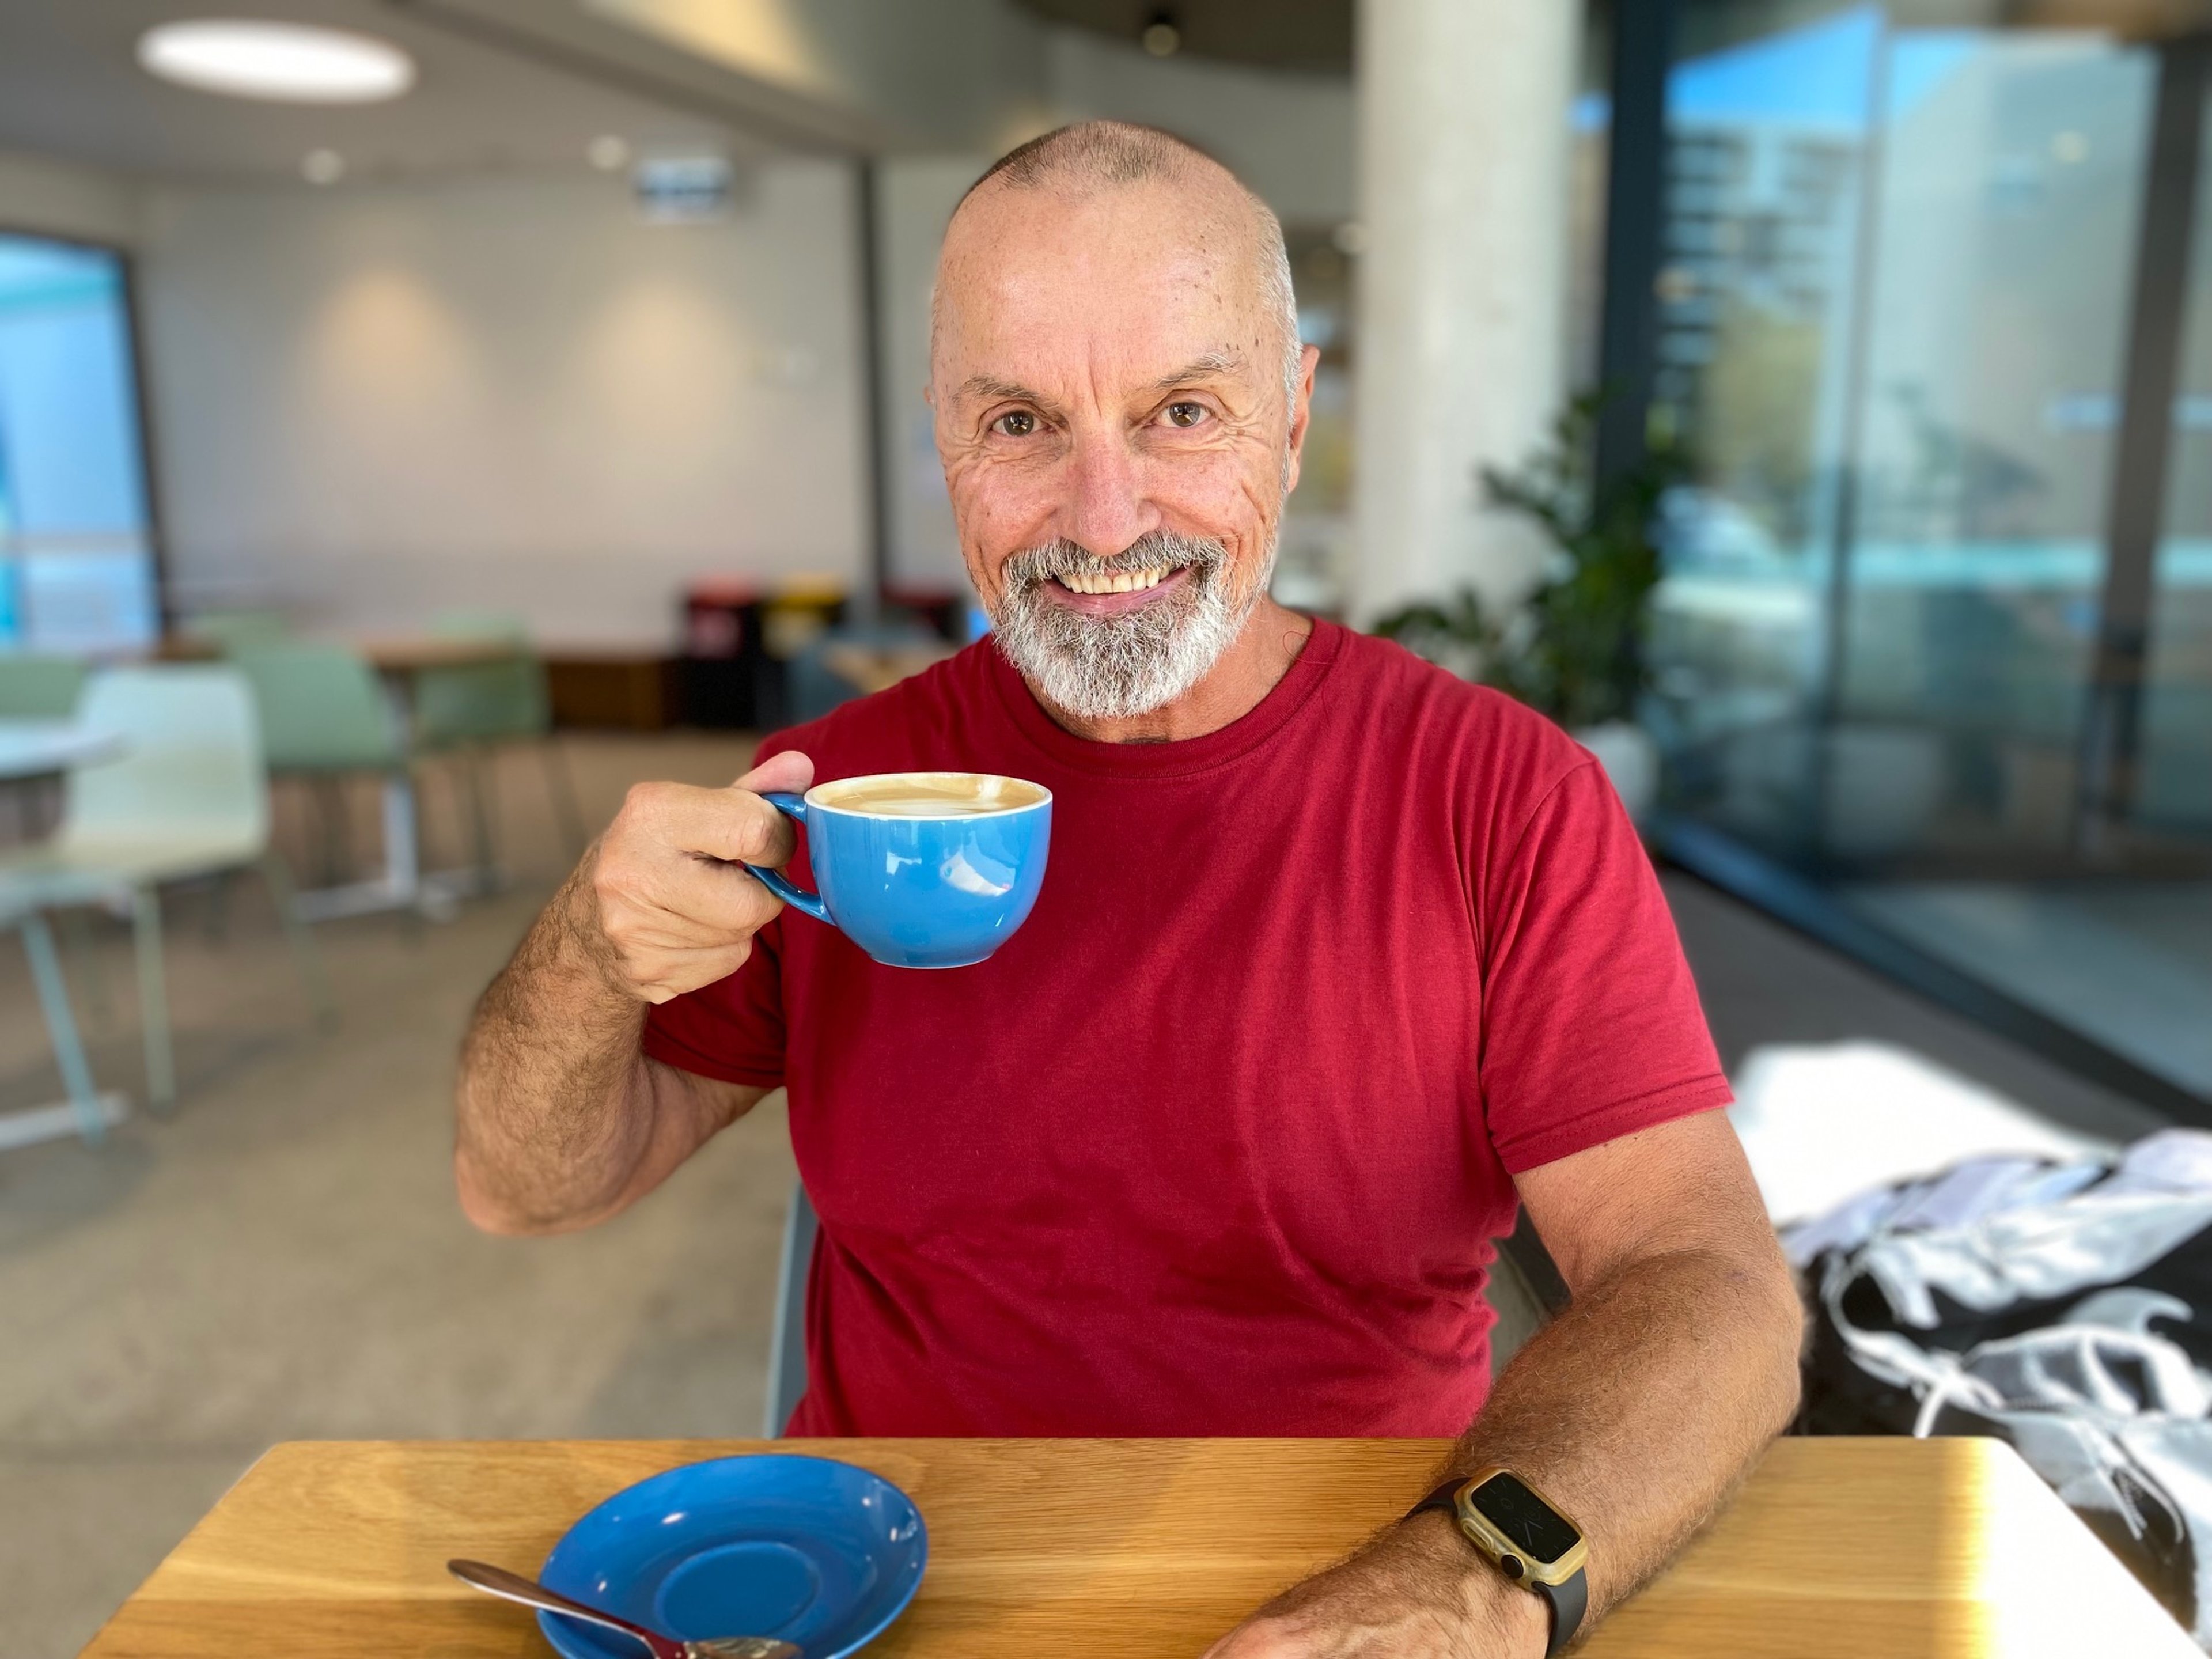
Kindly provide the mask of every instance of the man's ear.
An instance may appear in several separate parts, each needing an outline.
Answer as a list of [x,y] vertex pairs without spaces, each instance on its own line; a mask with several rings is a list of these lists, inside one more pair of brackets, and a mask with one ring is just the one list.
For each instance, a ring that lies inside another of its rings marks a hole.
[[1307,343],[1301,349],[1299,374],[1291,408],[1285,481],[1285,494],[1295,489],[1300,473],[1303,443],[1310,428],[1314,381],[1320,355],[1320,347]]

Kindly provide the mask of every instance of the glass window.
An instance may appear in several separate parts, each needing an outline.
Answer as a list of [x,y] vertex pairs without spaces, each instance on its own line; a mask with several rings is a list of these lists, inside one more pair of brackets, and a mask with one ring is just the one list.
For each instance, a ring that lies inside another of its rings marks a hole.
[[0,234],[0,648],[94,654],[143,647],[158,635],[158,606],[146,503],[143,461],[125,276],[119,254],[40,239]]
[[1876,7],[1859,7],[1708,52],[1675,65],[1668,89],[1672,167],[1657,395],[1695,462],[1695,484],[1677,500],[1652,646],[1678,805],[1797,861],[1844,870],[2063,854],[2073,832],[2075,763],[2105,568],[2103,538],[2155,66],[2150,52],[2096,32],[1899,27]]

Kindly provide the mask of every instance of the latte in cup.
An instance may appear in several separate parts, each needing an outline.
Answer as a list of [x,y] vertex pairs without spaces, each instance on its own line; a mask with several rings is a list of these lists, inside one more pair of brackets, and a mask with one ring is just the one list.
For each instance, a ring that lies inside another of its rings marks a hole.
[[1040,891],[1047,857],[1053,796],[1048,789],[1026,780],[973,773],[918,772],[865,775],[822,783],[804,794],[770,791],[762,798],[800,825],[818,891],[800,888],[780,869],[746,865],[751,874],[799,914],[838,929],[875,961],[892,967],[935,969],[972,966],[987,959],[1025,921]]
[[1016,811],[1038,805],[1049,798],[1042,787],[1020,780],[986,775],[955,773],[915,773],[879,775],[817,786],[808,796],[816,804],[832,810],[866,814],[921,818],[959,817]]

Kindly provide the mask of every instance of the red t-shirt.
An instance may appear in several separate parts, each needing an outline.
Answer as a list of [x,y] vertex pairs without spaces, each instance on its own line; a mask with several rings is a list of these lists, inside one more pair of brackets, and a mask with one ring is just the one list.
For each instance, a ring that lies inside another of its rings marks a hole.
[[1188,742],[1116,745],[1078,739],[1053,723],[989,642],[764,745],[807,751],[822,779],[901,769],[970,769],[1033,779],[1054,793],[1048,867],[1031,918],[983,965],[937,973],[878,966],[833,929],[787,910],[736,975],[653,1011],[645,1052],[687,1072],[789,1091],[792,1142],[822,1224],[809,1282],[807,1392],[791,1424],[797,1434],[993,1436],[1455,1436],[1488,1392],[1486,1268],[1517,1211],[1512,1174],[1729,1099],[1692,983],[1647,856],[1595,760],[1543,718],[1380,641],[1322,623],[1280,684],[1240,721]]

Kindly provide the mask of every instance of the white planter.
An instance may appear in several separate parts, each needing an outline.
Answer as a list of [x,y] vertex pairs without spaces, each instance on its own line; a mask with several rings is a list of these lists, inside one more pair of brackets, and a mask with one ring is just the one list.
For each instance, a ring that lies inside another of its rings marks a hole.
[[1647,821],[1656,802],[1660,774],[1660,755],[1655,740],[1641,727],[1629,721],[1615,720],[1579,729],[1571,734],[1596,757],[1633,821],[1640,824]]

